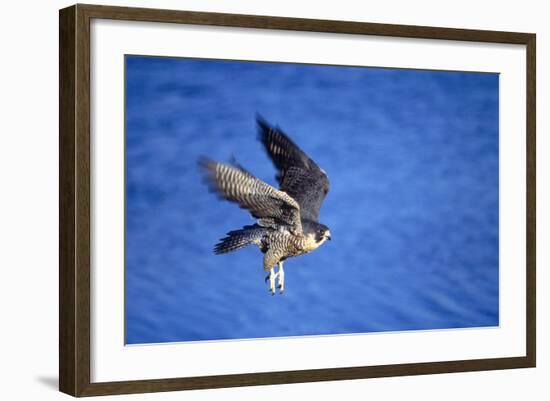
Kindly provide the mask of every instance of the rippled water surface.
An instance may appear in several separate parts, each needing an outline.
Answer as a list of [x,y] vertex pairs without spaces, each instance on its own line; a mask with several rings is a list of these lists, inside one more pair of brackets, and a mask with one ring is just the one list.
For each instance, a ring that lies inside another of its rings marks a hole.
[[[126,343],[143,343],[493,326],[498,325],[498,74],[417,71],[128,56],[126,60]],[[321,222],[330,227],[333,239],[311,254],[286,261],[286,294],[269,296],[259,250],[253,247],[217,257],[211,249],[226,232],[253,222],[247,213],[231,203],[219,201],[203,184],[196,162],[201,154],[226,162],[234,155],[241,164],[260,178],[275,186],[274,168],[256,138],[255,113],[280,126],[328,173],[332,187],[321,210]]]

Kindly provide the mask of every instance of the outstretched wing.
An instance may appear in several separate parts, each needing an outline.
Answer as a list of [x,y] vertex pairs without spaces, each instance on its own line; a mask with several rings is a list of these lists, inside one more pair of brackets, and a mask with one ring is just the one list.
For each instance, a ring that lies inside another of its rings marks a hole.
[[300,206],[302,218],[317,221],[321,205],[330,187],[329,181],[325,172],[310,158],[278,127],[273,127],[260,117],[257,117],[260,139],[278,171],[277,178],[280,185],[280,190],[285,192],[298,202]]
[[282,225],[288,226],[292,231],[301,232],[300,205],[288,194],[273,187],[252,175],[242,168],[232,166],[201,158],[200,164],[213,189],[226,199],[236,203],[242,208],[247,209],[258,221],[261,226],[278,228]]

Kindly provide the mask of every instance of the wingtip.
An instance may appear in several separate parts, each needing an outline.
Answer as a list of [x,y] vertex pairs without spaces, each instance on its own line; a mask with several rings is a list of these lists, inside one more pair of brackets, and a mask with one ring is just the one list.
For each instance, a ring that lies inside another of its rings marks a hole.
[[219,163],[205,156],[200,156],[198,159],[197,164],[200,170],[207,175],[210,176],[216,171],[216,167]]
[[199,156],[197,163],[199,168],[202,173],[202,177],[204,184],[206,184],[211,192],[217,192],[216,181],[216,168],[217,162],[214,161],[205,156]]
[[292,142],[284,132],[279,125],[270,123],[260,114],[256,112],[256,120],[258,127],[258,139],[266,145],[271,139],[269,138],[277,137],[282,138],[291,142]]
[[256,121],[258,128],[258,139],[263,142],[266,140],[266,136],[273,128],[269,122],[260,114],[256,112]]
[[255,116],[257,124],[260,125],[269,125],[269,124],[266,119],[265,119],[261,113],[257,112],[256,112]]

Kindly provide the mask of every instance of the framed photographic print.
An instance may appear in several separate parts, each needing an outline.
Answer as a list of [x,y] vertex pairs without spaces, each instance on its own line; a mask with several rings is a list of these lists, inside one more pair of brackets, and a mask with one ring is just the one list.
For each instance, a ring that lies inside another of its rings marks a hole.
[[85,5],[76,5],[60,11],[60,391],[76,396],[86,396],[515,368],[535,366],[535,34]]

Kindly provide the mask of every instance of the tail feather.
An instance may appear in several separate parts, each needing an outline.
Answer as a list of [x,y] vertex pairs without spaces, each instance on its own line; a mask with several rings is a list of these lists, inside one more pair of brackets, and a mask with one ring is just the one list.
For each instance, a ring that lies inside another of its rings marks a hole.
[[225,237],[221,239],[219,243],[214,248],[214,254],[221,254],[235,251],[249,245],[254,244],[260,245],[261,240],[266,231],[265,228],[258,225],[249,225],[251,226],[246,226],[241,229],[228,232]]

